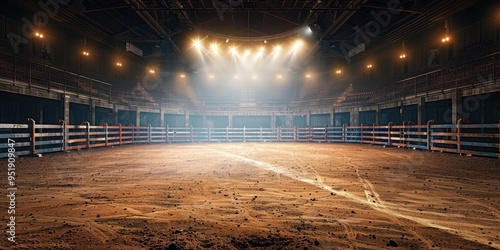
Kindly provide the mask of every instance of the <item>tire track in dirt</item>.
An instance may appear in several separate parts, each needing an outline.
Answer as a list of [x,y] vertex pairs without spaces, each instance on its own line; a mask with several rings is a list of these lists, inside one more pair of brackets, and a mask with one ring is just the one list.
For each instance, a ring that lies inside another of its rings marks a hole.
[[297,176],[297,174],[289,171],[278,166],[264,162],[245,157],[239,155],[221,151],[213,151],[216,153],[224,157],[240,161],[247,164],[250,164],[263,169],[273,171],[288,177],[317,187],[344,197],[354,202],[370,206],[375,210],[382,212],[395,217],[402,218],[418,223],[424,226],[442,230],[452,234],[456,234],[464,239],[474,242],[480,243],[490,247],[500,248],[500,244],[491,242],[480,233],[470,232],[466,232],[442,225],[433,220],[400,213],[397,209],[393,209],[381,203],[374,203],[369,201],[365,198],[362,198],[349,192],[336,190],[331,187],[324,184],[317,180],[313,180],[306,177]]

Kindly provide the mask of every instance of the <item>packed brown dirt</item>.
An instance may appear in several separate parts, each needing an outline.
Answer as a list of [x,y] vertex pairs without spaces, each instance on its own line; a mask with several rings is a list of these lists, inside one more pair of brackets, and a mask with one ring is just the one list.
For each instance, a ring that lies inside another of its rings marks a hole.
[[[392,249],[500,249],[500,163],[498,159],[465,156],[377,146],[350,144],[288,143],[212,143],[208,144],[178,144],[134,145],[47,154],[40,158],[28,157],[16,159],[17,184],[16,201],[16,244],[9,243],[5,229],[0,246],[4,249]],[[4,196],[2,203],[2,224],[7,224],[9,217],[7,213],[8,201]],[[6,191],[7,161],[2,158],[1,163],[6,167],[2,177]]]

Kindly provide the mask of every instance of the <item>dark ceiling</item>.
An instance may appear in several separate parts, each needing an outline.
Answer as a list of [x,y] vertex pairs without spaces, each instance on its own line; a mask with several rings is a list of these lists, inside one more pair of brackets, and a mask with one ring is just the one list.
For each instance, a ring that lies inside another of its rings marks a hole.
[[[330,57],[338,57],[345,56],[340,45],[344,42],[352,47],[356,45],[356,37],[380,16],[378,27],[373,27],[372,31],[371,44],[366,48],[372,50],[382,46],[388,41],[397,41],[423,30],[437,22],[446,20],[454,14],[474,4],[480,0],[459,1],[453,0],[415,0],[411,1],[351,0],[225,0],[113,0],[109,1],[89,0],[72,1],[61,9],[61,14],[55,17],[58,21],[77,27],[85,36],[116,46],[129,41],[144,51],[145,57],[174,55],[181,58],[187,48],[185,40],[193,33],[226,39],[252,42],[267,40],[275,40],[297,35],[306,26],[311,26],[315,34],[311,42],[309,57],[313,56],[321,48],[320,54]],[[39,7],[36,1],[16,1],[34,10]],[[164,46],[170,46],[169,54],[161,52]]]

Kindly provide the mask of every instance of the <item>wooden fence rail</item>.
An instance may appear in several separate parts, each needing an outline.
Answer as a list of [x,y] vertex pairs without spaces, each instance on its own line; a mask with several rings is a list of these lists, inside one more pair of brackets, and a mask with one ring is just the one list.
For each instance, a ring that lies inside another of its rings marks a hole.
[[199,128],[187,127],[177,128],[144,126],[140,127],[128,126],[110,126],[106,123],[98,126],[92,126],[87,122],[77,125],[68,125],[63,122],[57,125],[37,124],[30,118],[25,124],[0,124],[0,158],[8,157],[9,139],[15,141],[16,156],[33,155],[55,152],[130,144],[173,143],[240,142],[320,142],[358,143],[416,149],[500,158],[500,124],[465,124],[461,118],[456,124],[432,124],[431,120],[425,125],[413,125],[405,122],[401,125],[390,124],[381,126],[377,125],[345,126],[340,127],[272,128]]

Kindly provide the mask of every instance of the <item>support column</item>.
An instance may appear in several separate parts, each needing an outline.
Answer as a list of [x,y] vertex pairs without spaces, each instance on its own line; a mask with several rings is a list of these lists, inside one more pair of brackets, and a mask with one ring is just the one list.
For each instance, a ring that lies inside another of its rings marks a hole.
[[454,124],[456,124],[461,115],[460,113],[461,109],[462,98],[461,93],[462,95],[461,91],[455,90],[452,93],[452,116],[451,114],[452,119],[451,123]]
[[273,111],[272,115],[271,124],[271,128],[274,128],[272,129],[276,128],[276,115]]
[[306,126],[310,126],[310,120],[311,114],[311,110],[309,110],[306,115]]
[[[380,125],[380,105],[377,105],[375,111],[375,124]],[[370,125],[372,124],[368,124],[366,125]]]
[[293,114],[290,114],[286,116],[286,126],[287,128],[291,128],[294,127],[293,120]]
[[230,114],[228,114],[228,127],[231,128],[233,127],[233,116],[230,112]]
[[136,120],[134,125],[136,126],[140,126],[141,122],[140,124],[141,120],[141,116],[140,115],[141,113],[138,107],[136,109]]
[[185,111],[184,118],[185,123],[184,125],[185,127],[189,127],[190,126],[189,113],[186,109]]
[[207,121],[207,117],[206,113],[203,113],[202,116],[202,123],[203,127],[208,127]]
[[67,124],[71,124],[69,123],[70,115],[70,96],[68,95],[63,95],[63,121]]
[[95,122],[96,118],[96,114],[95,101],[91,99],[89,101],[89,121],[90,125],[96,125]]
[[119,114],[118,108],[116,104],[113,104],[113,117],[114,123],[112,123],[116,126],[118,125],[119,121],[119,116],[118,112]]
[[329,126],[332,127],[334,126],[334,120],[335,108],[332,108],[330,112],[330,117]]
[[161,103],[160,105],[160,126],[163,127],[165,126],[165,112],[164,107],[163,109]]
[[353,126],[359,126],[359,108],[354,108],[350,113],[350,125]]
[[418,118],[418,124],[421,125],[426,123],[425,118],[426,114],[425,113],[425,97],[422,97],[418,99]]

